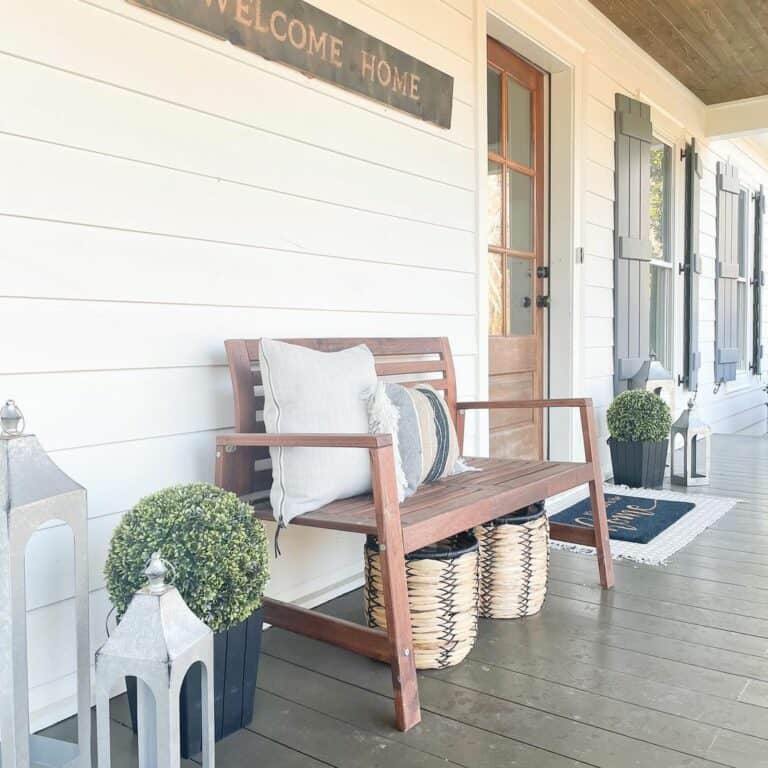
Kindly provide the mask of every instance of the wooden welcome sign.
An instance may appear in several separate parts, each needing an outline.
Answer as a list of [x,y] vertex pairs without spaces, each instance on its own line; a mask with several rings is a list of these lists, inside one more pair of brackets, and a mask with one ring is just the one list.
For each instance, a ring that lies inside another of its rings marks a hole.
[[450,128],[453,88],[452,77],[301,0],[128,0],[135,4],[179,21],[271,60],[278,61],[308,74],[382,102],[445,128]]

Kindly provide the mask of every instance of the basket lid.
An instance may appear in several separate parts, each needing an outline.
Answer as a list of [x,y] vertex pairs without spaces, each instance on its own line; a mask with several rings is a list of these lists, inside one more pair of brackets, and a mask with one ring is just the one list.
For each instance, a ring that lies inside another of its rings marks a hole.
[[523,524],[537,519],[545,514],[545,502],[542,500],[521,508],[510,514],[499,517],[485,525],[491,526],[509,524]]
[[[406,555],[406,560],[434,559],[438,560],[455,558],[478,549],[478,542],[473,532],[465,531],[422,548]],[[366,539],[366,548],[378,553],[379,549],[378,541],[375,536],[369,535]]]

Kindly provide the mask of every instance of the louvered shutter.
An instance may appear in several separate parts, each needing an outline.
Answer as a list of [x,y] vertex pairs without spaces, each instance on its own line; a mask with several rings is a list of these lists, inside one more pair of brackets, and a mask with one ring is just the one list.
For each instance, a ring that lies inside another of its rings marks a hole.
[[763,349],[761,334],[762,312],[762,305],[761,296],[764,283],[763,258],[763,222],[765,211],[765,194],[762,184],[755,197],[754,265],[752,282],[753,294],[753,359],[751,368],[754,375],[761,375]]
[[685,148],[685,162],[686,192],[685,199],[684,304],[684,383],[690,392],[698,389],[698,372],[700,365],[699,336],[699,277],[701,273],[701,260],[699,254],[699,243],[700,181],[703,174],[701,158],[696,150],[695,138]]
[[650,246],[649,233],[650,153],[652,134],[649,105],[616,93],[615,129],[614,278],[614,388],[616,394],[630,387],[632,378],[638,374],[649,359]]
[[715,382],[732,381],[736,379],[736,371],[739,358],[737,281],[739,276],[738,254],[739,250],[739,203],[740,189],[738,168],[729,163],[718,162],[717,171],[717,251],[716,274],[716,327],[715,350]]

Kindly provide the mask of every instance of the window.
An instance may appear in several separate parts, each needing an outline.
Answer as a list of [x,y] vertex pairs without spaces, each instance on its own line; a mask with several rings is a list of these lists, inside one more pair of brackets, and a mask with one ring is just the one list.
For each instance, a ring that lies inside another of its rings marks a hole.
[[651,249],[650,276],[650,323],[649,336],[651,356],[660,362],[670,373],[673,365],[671,337],[673,315],[672,311],[673,295],[671,204],[672,200],[671,173],[671,147],[656,139],[650,148],[649,235]]
[[747,371],[749,364],[749,336],[748,331],[749,299],[750,249],[749,226],[750,194],[748,190],[742,187],[739,196],[739,203],[738,210],[739,214],[738,255],[738,262],[739,272],[737,280],[737,326],[739,357],[737,371]]

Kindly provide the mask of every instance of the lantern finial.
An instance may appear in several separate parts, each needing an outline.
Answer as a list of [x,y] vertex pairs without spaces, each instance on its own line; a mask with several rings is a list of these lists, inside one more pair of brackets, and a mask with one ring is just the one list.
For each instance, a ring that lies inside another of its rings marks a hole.
[[0,430],[3,437],[7,438],[18,437],[24,432],[25,422],[23,414],[14,401],[10,398],[0,410]]
[[167,586],[164,579],[169,571],[161,557],[159,552],[154,552],[152,555],[148,564],[144,571],[144,575],[148,578],[148,587],[150,594],[161,594],[166,590]]

